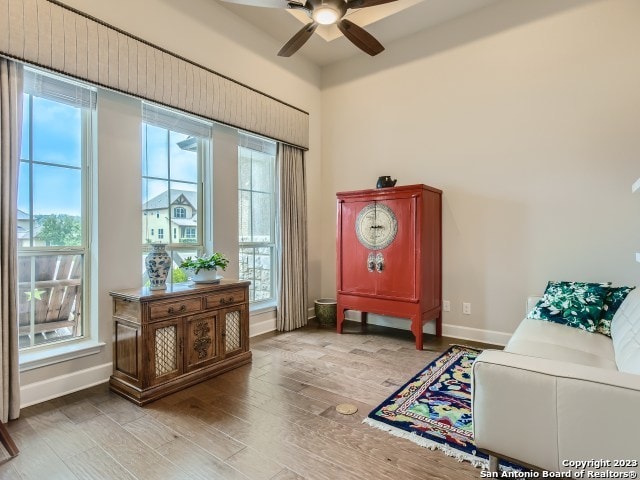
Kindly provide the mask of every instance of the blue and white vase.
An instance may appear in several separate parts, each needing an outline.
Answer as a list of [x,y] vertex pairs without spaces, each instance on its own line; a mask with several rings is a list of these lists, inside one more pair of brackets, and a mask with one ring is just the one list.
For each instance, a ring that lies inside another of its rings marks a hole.
[[162,290],[166,289],[166,281],[171,265],[171,259],[165,248],[165,244],[158,244],[152,244],[153,250],[145,257],[145,264],[150,283],[150,290]]

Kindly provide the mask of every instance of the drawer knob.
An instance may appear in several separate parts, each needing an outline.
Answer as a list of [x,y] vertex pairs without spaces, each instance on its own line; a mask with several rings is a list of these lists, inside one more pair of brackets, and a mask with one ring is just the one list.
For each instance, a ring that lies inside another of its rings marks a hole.
[[226,298],[221,298],[219,301],[219,302],[221,305],[225,305],[228,304],[233,303],[234,299],[233,297],[230,297]]
[[169,314],[173,314],[177,312],[182,312],[186,310],[187,306],[183,304],[179,307],[180,308],[176,310],[173,306],[168,308],[168,312]]

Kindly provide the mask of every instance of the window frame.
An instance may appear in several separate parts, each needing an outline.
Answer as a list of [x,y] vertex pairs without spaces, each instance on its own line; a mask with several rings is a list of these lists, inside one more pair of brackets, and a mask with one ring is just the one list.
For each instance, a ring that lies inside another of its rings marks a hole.
[[[159,231],[164,229],[157,228],[157,237],[158,243],[163,243],[172,260],[172,264],[167,279],[167,283],[171,283],[175,266],[178,262],[176,256],[178,252],[196,251],[196,255],[200,255],[205,251],[206,245],[205,233],[206,227],[204,223],[212,206],[205,203],[205,193],[204,174],[207,162],[211,162],[213,134],[212,134],[214,122],[204,120],[194,115],[176,111],[148,102],[142,101],[143,111],[146,105],[152,109],[162,109],[164,115],[176,115],[206,125],[210,130],[207,137],[190,135],[197,139],[197,180],[193,182],[171,178],[171,133],[186,134],[178,130],[174,130],[169,127],[146,121],[143,113],[141,124],[143,130],[148,125],[165,130],[167,134],[166,150],[167,170],[167,178],[162,178],[144,175],[144,165],[141,163],[142,171],[142,182],[149,180],[155,180],[166,181],[168,185],[168,210],[169,218],[168,237],[160,236]],[[196,227],[196,243],[181,242],[182,228],[178,227],[178,236],[173,237],[172,233],[174,228],[173,219],[178,217],[173,216],[174,209],[184,208],[186,217],[186,207],[171,205],[171,186],[173,182],[182,183],[190,183],[196,185]],[[146,144],[146,133],[144,133],[141,140],[141,162],[144,160]],[[142,243],[142,253],[143,259],[150,250],[150,243]],[[146,284],[146,274],[143,269],[142,278]],[[143,215],[142,220],[143,233],[145,229]],[[160,216],[157,211],[156,218]]]
[[[28,103],[29,118],[28,135],[22,135],[22,142],[27,141],[28,160],[22,158],[22,147],[19,152],[19,167],[25,163],[29,165],[29,223],[30,227],[29,246],[17,245],[17,258],[56,255],[79,255],[82,261],[81,276],[81,308],[78,329],[79,333],[71,337],[38,344],[34,344],[34,311],[30,308],[30,346],[19,348],[20,368],[36,359],[44,365],[48,364],[46,359],[56,355],[54,352],[67,351],[74,348],[73,344],[84,344],[91,341],[97,345],[89,316],[92,309],[91,294],[92,290],[91,245],[93,192],[91,187],[93,182],[94,149],[97,137],[94,127],[97,119],[97,88],[92,85],[72,79],[60,74],[54,74],[35,67],[25,66],[25,71],[31,71],[38,75],[48,76],[65,83],[88,90],[92,98],[89,107],[80,106],[80,167],[36,160],[34,156],[34,144],[33,111],[34,97],[64,104],[56,99],[22,91],[23,101]],[[34,165],[39,165],[80,171],[81,195],[80,204],[81,226],[81,244],[77,246],[49,246],[33,246],[34,216]],[[30,263],[31,273],[31,280],[33,283],[34,264],[32,259]]]
[[[278,295],[276,278],[277,276],[276,266],[277,268],[278,245],[276,236],[278,216],[277,160],[277,142],[271,139],[246,132],[238,131],[239,135],[238,152],[238,168],[240,168],[241,150],[244,148],[248,150],[263,154],[267,154],[267,152],[262,152],[248,145],[243,145],[242,140],[243,136],[273,143],[276,151],[273,155],[272,182],[273,187],[272,192],[265,192],[253,189],[253,167],[251,170],[251,183],[250,188],[242,188],[240,184],[240,174],[238,180],[238,208],[240,205],[240,200],[241,192],[248,192],[250,200],[249,203],[249,211],[253,213],[253,192],[271,194],[271,217],[269,222],[270,226],[270,242],[243,242],[240,237],[240,230],[238,233],[238,248],[239,256],[243,248],[253,248],[255,257],[255,249],[260,248],[269,248],[271,255],[270,276],[272,296],[270,298],[255,300],[255,289],[253,292],[254,299],[249,301],[252,310],[275,306]],[[240,227],[240,218],[238,222]],[[248,277],[247,280],[253,280]]]

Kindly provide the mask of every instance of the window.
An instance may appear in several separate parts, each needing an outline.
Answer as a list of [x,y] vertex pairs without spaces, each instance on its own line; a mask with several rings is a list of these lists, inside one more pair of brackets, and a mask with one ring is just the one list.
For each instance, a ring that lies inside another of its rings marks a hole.
[[185,227],[185,231],[184,236],[186,239],[195,239],[197,234],[196,233],[196,229],[193,227]]
[[86,85],[38,70],[24,67],[23,119],[18,192],[18,261],[19,345],[21,350],[81,337],[86,334],[85,320],[88,309],[89,220],[87,215],[90,199],[88,194],[90,153],[92,149],[92,122],[95,109],[96,91]]
[[[204,160],[210,154],[211,124],[200,119],[143,102],[142,148],[142,212],[154,211],[155,215],[142,215],[143,230],[143,259],[150,250],[149,244],[155,241],[167,244],[167,251],[173,259],[173,268],[168,281],[178,282],[186,280],[186,275],[177,268],[185,257],[197,255],[203,251],[203,213],[201,179]],[[157,238],[153,238],[153,229],[157,229]],[[166,239],[164,233],[166,228],[168,233]]]
[[250,301],[255,303],[272,301],[276,299],[275,284],[275,213],[276,205],[275,174],[276,142],[241,132],[238,150],[239,178],[239,211],[240,279],[251,280],[250,291]]

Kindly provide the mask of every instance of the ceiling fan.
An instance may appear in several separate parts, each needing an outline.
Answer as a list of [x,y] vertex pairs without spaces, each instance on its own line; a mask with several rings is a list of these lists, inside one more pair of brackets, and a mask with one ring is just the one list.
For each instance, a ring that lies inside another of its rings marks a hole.
[[327,25],[336,24],[340,31],[355,45],[369,55],[374,56],[382,52],[385,48],[373,36],[357,25],[344,18],[347,10],[364,8],[393,2],[398,0],[306,0],[302,3],[292,0],[223,0],[230,3],[253,6],[302,10],[310,17],[311,21],[301,29],[283,46],[277,55],[285,57],[289,57],[302,47],[315,31],[318,25]]

